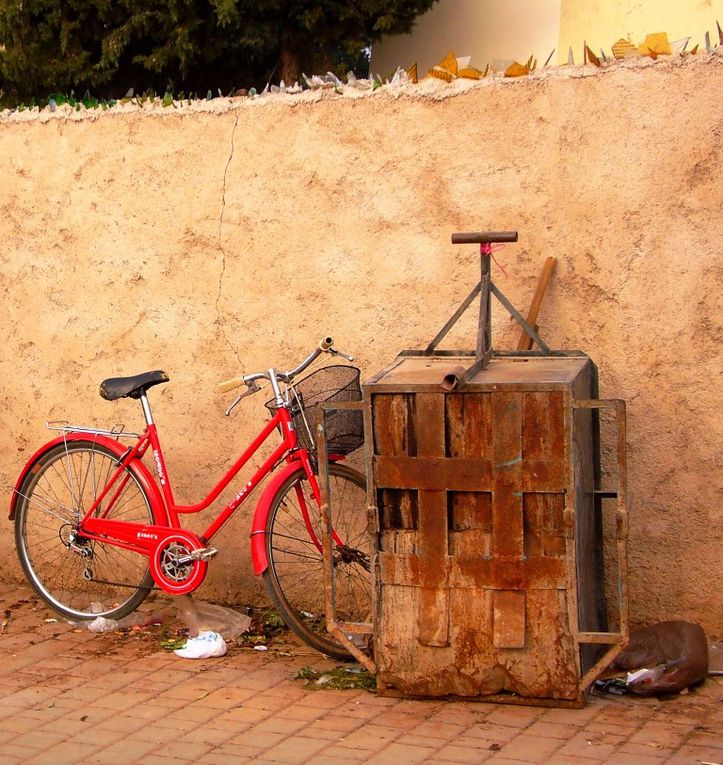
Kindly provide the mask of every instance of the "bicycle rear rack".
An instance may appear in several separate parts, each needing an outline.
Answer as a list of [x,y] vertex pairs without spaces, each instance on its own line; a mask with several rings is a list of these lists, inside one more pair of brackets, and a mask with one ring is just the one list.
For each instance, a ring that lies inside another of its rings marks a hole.
[[72,425],[62,419],[60,421],[50,421],[46,422],[47,429],[58,431],[65,433],[76,433],[115,438],[117,441],[121,438],[131,438],[136,439],[140,437],[140,434],[124,430],[125,424],[116,424],[110,429],[103,429],[84,426]]

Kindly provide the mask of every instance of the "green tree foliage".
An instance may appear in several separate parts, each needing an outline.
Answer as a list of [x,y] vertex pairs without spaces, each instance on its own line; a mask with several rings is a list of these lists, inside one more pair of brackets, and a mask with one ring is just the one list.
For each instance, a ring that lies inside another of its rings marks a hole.
[[301,72],[322,73],[351,60],[363,60],[363,51],[382,35],[408,32],[419,14],[431,7],[435,0],[147,0],[0,0],[0,96],[7,103],[46,97],[49,93],[90,90],[98,96],[121,98],[130,87],[138,93],[150,89],[205,93],[242,87],[262,87],[269,81],[298,81]]

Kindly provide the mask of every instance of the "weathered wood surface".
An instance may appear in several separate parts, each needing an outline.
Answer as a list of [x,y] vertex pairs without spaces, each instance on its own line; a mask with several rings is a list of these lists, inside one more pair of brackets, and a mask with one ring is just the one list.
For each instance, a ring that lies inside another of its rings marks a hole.
[[[374,423],[373,470],[380,522],[377,612],[375,616],[375,653],[380,687],[413,695],[436,696],[444,695],[477,696],[510,694],[531,699],[579,700],[579,659],[573,635],[575,602],[567,590],[575,578],[570,512],[574,511],[571,427],[565,412],[571,405],[571,385],[587,366],[578,358],[560,358],[534,366],[510,361],[495,364],[489,386],[484,386],[485,372],[462,392],[443,393],[428,385],[414,386],[402,365],[365,388]],[[409,360],[427,382],[435,378],[427,361]],[[525,370],[517,382],[510,368]]]

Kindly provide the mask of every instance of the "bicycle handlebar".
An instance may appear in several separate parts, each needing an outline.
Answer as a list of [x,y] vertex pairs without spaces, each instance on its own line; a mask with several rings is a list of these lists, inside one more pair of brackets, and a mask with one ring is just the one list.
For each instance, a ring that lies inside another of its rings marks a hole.
[[452,234],[451,240],[453,244],[482,244],[508,242],[515,242],[519,239],[517,231],[503,231],[501,232],[462,232]]
[[353,357],[340,352],[333,348],[333,338],[329,336],[321,339],[318,345],[310,355],[295,368],[286,372],[271,369],[265,372],[254,373],[225,380],[216,387],[219,392],[228,392],[245,385],[250,389],[242,394],[244,396],[261,389],[254,384],[256,380],[263,379],[271,380],[272,374],[278,380],[289,383],[300,373],[304,370],[323,353],[341,356],[349,361],[353,361]]

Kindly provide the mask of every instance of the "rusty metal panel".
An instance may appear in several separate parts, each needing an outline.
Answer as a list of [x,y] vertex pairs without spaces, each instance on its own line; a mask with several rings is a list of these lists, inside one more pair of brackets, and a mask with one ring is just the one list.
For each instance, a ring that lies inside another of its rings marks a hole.
[[[373,422],[372,479],[380,520],[375,621],[375,651],[380,692],[428,696],[456,696],[579,706],[583,696],[580,659],[581,624],[595,631],[600,623],[585,616],[595,592],[595,572],[586,574],[585,590],[578,600],[577,584],[582,560],[595,546],[595,514],[584,510],[595,476],[592,420],[589,414],[573,417],[573,400],[593,394],[594,367],[586,357],[578,354],[556,357],[496,358],[460,391],[442,391],[438,385],[458,358],[401,358],[364,387]],[[577,527],[575,513],[580,507],[585,516]]]

